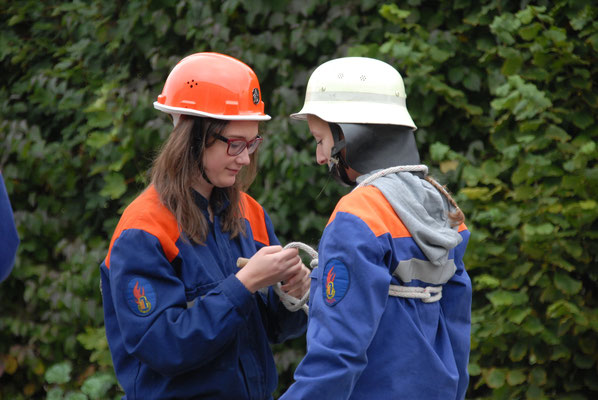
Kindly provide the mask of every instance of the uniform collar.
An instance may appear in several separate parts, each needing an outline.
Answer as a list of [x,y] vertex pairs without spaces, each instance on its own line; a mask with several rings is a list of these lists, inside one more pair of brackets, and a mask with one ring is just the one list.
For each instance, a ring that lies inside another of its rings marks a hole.
[[221,215],[226,209],[229,206],[230,202],[224,190],[221,190],[214,187],[210,201],[194,189],[192,191],[196,205],[203,211],[206,213],[208,212],[208,206],[211,202],[212,211],[213,211],[215,215]]

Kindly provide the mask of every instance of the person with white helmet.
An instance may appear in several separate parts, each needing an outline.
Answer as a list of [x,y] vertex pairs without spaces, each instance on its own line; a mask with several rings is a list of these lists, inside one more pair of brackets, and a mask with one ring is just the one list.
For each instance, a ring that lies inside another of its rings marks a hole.
[[463,399],[468,385],[472,286],[462,261],[469,237],[463,214],[448,192],[427,174],[427,167],[421,164],[414,133],[416,127],[407,109],[404,83],[398,71],[387,63],[369,58],[347,57],[329,61],[316,68],[309,79],[303,108],[290,117],[308,122],[309,128],[317,143],[316,156],[318,164],[328,164],[332,175],[345,184],[357,187],[339,201],[323,233],[319,246],[318,266],[312,272],[306,354],[295,372],[295,382],[280,399]]
[[[302,297],[309,287],[309,271],[302,263],[295,249],[283,249],[274,232],[271,220],[260,204],[244,192],[255,175],[255,158],[262,139],[258,134],[258,122],[267,120],[257,77],[251,68],[237,59],[217,53],[197,53],[184,58],[172,69],[154,107],[172,116],[175,126],[153,163],[150,185],[126,208],[112,237],[107,256],[100,266],[106,333],[116,374],[127,399],[270,399],[277,386],[277,372],[269,344],[299,336],[306,331],[305,313],[292,313],[285,308],[269,286],[283,280],[282,290],[295,297]],[[235,266],[238,257],[250,258],[241,270]]]

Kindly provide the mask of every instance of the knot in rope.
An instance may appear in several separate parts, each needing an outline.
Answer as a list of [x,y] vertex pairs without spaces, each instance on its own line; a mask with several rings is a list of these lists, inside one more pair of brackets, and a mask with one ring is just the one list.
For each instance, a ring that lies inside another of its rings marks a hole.
[[[307,315],[309,310],[308,303],[310,291],[309,288],[302,298],[298,299],[285,293],[281,288],[281,283],[278,282],[273,288],[274,292],[278,295],[282,303],[289,311],[294,312],[302,309]],[[309,266],[312,269],[318,266],[318,253],[308,245],[301,242],[292,242],[283,247],[286,249],[289,248],[296,248],[305,251],[312,259]]]
[[389,295],[395,297],[409,298],[420,299],[426,303],[430,303],[438,301],[442,298],[442,286],[413,287],[397,285],[390,285],[389,290]]

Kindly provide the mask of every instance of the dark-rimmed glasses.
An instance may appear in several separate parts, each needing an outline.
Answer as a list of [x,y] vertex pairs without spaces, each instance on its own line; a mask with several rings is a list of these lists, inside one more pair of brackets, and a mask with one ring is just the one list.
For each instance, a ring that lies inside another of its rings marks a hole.
[[263,139],[259,134],[257,137],[249,141],[239,138],[227,138],[223,136],[218,134],[214,134],[215,138],[224,142],[228,144],[227,151],[228,156],[236,156],[242,153],[245,148],[247,148],[249,154],[251,154],[256,150]]

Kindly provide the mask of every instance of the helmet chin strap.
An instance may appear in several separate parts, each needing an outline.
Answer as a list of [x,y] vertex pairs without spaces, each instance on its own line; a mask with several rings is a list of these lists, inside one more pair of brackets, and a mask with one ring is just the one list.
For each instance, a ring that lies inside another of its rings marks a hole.
[[201,170],[202,176],[205,181],[211,185],[213,185],[213,183],[212,183],[203,169],[202,167]]
[[357,183],[349,178],[346,171],[349,167],[342,153],[342,149],[346,147],[346,143],[342,136],[341,129],[337,124],[329,123],[333,137],[334,145],[331,150],[331,155],[329,165],[329,171],[332,177],[338,182],[347,186],[355,186]]

